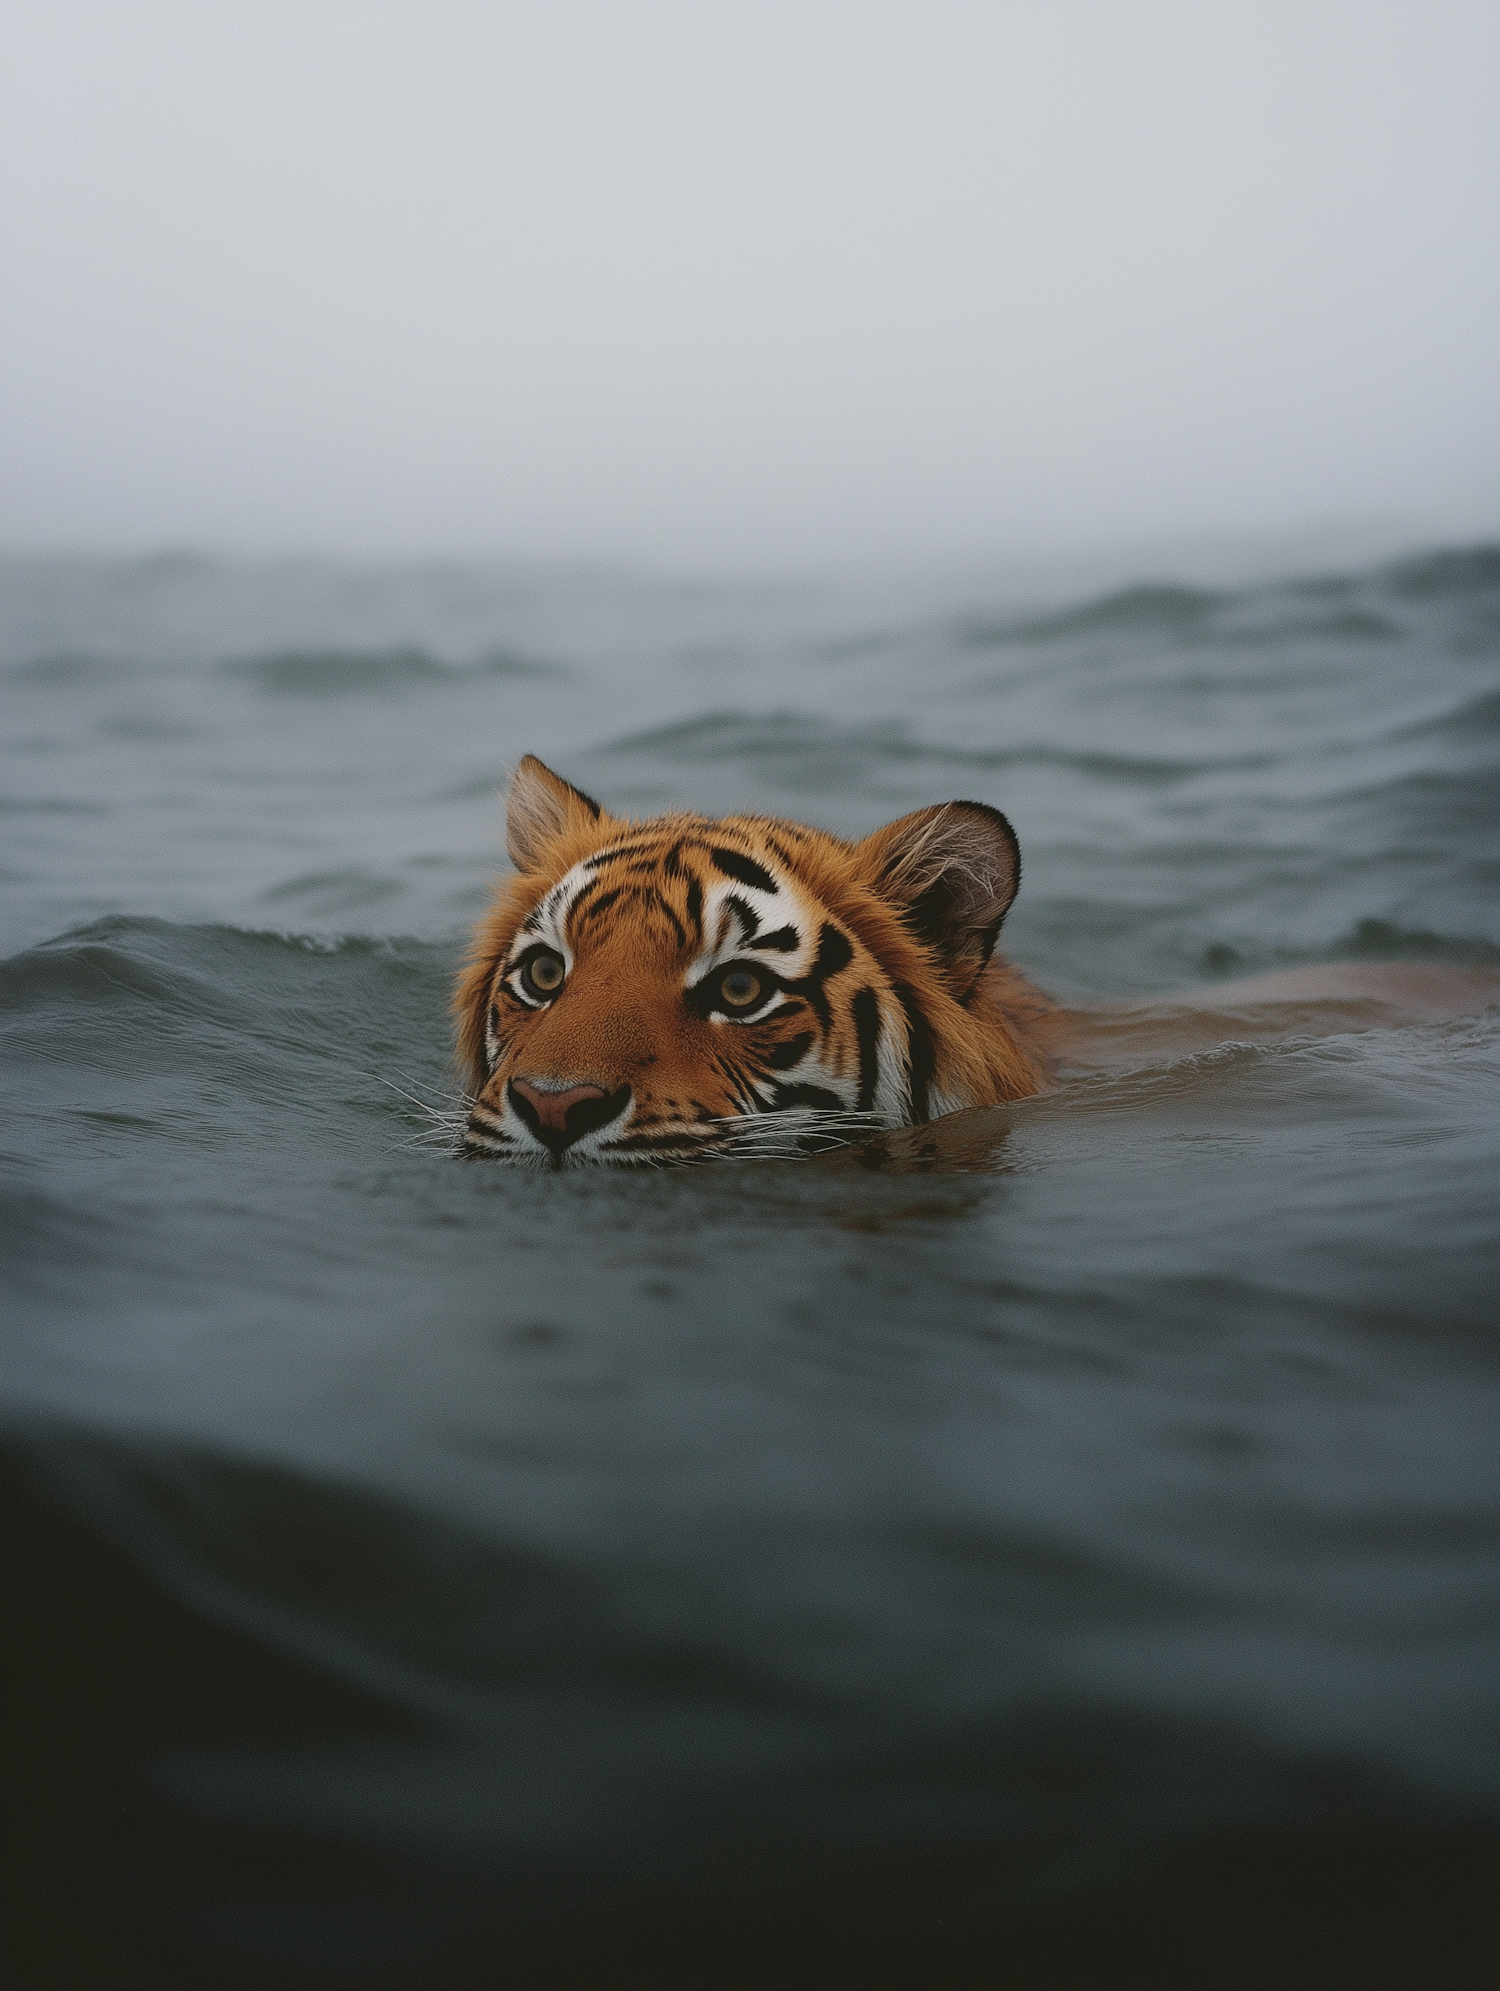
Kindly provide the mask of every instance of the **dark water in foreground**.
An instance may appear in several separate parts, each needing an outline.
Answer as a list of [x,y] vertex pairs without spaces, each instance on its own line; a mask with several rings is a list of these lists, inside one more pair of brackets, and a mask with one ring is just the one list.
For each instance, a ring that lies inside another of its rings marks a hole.
[[3,565],[5,1425],[17,1731],[13,1932],[23,1985],[1490,1983],[1500,1883],[1500,1011],[1399,1027],[1365,1009],[1264,1031],[1253,1014],[1190,1055],[1129,1054],[997,1117],[964,1161],[874,1167],[849,1159],[553,1180],[448,1160],[404,1095],[446,1097],[446,987],[498,856],[497,782],[529,748],[618,808],[767,806],[851,832],[956,793],[1005,807],[1026,857],[1009,952],[1062,994],[1105,999],[1304,961],[1395,956],[1457,966],[1500,963],[1500,551],[1480,548],[1340,575],[1066,591],[991,580],[717,588],[565,572],[13,561]]

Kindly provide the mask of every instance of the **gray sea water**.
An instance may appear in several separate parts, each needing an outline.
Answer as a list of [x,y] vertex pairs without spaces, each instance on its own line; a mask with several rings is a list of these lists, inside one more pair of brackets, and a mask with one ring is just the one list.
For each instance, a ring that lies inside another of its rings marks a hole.
[[1140,1046],[1002,1114],[964,1158],[871,1167],[846,1159],[546,1179],[457,1161],[425,1138],[422,1106],[450,1100],[448,986],[502,860],[498,787],[529,750],[619,811],[769,809],[851,834],[953,795],[1002,806],[1024,850],[1008,954],[1064,999],[1109,1001],[1315,961],[1402,959],[1454,970],[1500,964],[1500,548],[1477,546],[1332,571],[1146,573],[1090,583],[1016,572],[718,584],[589,569],[11,557],[0,564],[5,1469],[13,1528],[17,1984],[281,1986],[1490,1983],[1500,1808],[1500,1008],[1417,1022],[1365,1005],[1271,1028],[1256,1013],[1185,1053]]

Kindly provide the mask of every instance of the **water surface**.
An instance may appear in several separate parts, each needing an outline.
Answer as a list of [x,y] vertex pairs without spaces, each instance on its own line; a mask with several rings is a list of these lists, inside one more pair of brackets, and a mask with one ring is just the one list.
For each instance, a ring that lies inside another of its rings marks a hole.
[[[1500,960],[1500,549],[1458,547],[1366,569],[1218,581],[1162,573],[1069,588],[1012,576],[717,585],[581,570],[12,559],[2,564],[5,1421],[23,1681],[21,1923],[50,1958],[37,1984],[991,1983],[1001,1954],[1015,1982],[1483,1982],[1500,1819],[1500,1009],[1482,991]],[[850,834],[954,794],[1004,807],[1024,850],[1009,954],[1067,1000],[1117,1003],[1303,964],[1398,959],[1473,978],[1469,1014],[1355,1002],[1218,1012],[1189,1041],[1131,1010],[1102,1058],[939,1151],[549,1179],[451,1160],[416,1104],[452,1098],[446,999],[464,935],[502,865],[497,789],[529,749],[618,810],[771,808]]]

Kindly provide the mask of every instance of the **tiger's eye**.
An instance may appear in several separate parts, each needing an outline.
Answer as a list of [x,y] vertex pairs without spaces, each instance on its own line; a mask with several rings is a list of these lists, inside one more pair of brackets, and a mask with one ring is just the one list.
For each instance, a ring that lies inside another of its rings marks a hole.
[[749,1008],[760,998],[762,991],[761,977],[746,969],[734,969],[725,974],[720,983],[720,993],[725,1003],[734,1008]]
[[522,977],[523,981],[533,993],[544,996],[555,994],[565,979],[566,968],[562,959],[554,953],[542,952],[534,956],[524,967]]

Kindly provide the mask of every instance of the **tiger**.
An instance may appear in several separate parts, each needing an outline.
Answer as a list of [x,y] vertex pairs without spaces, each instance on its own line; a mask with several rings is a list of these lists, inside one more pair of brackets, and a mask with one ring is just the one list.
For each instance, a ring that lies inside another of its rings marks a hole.
[[918,1126],[965,1109],[994,1106],[1035,1094],[1046,1085],[1045,1023],[1054,1006],[994,949],[1022,875],[1017,837],[1005,814],[984,802],[952,800],[909,813],[856,843],[776,816],[669,813],[644,821],[619,818],[529,754],[517,766],[506,800],[506,844],[514,868],[478,925],[454,995],[459,1060],[467,1085],[461,1153],[543,1169],[676,1163],[739,1155],[803,1154],[856,1139],[861,1130]]

